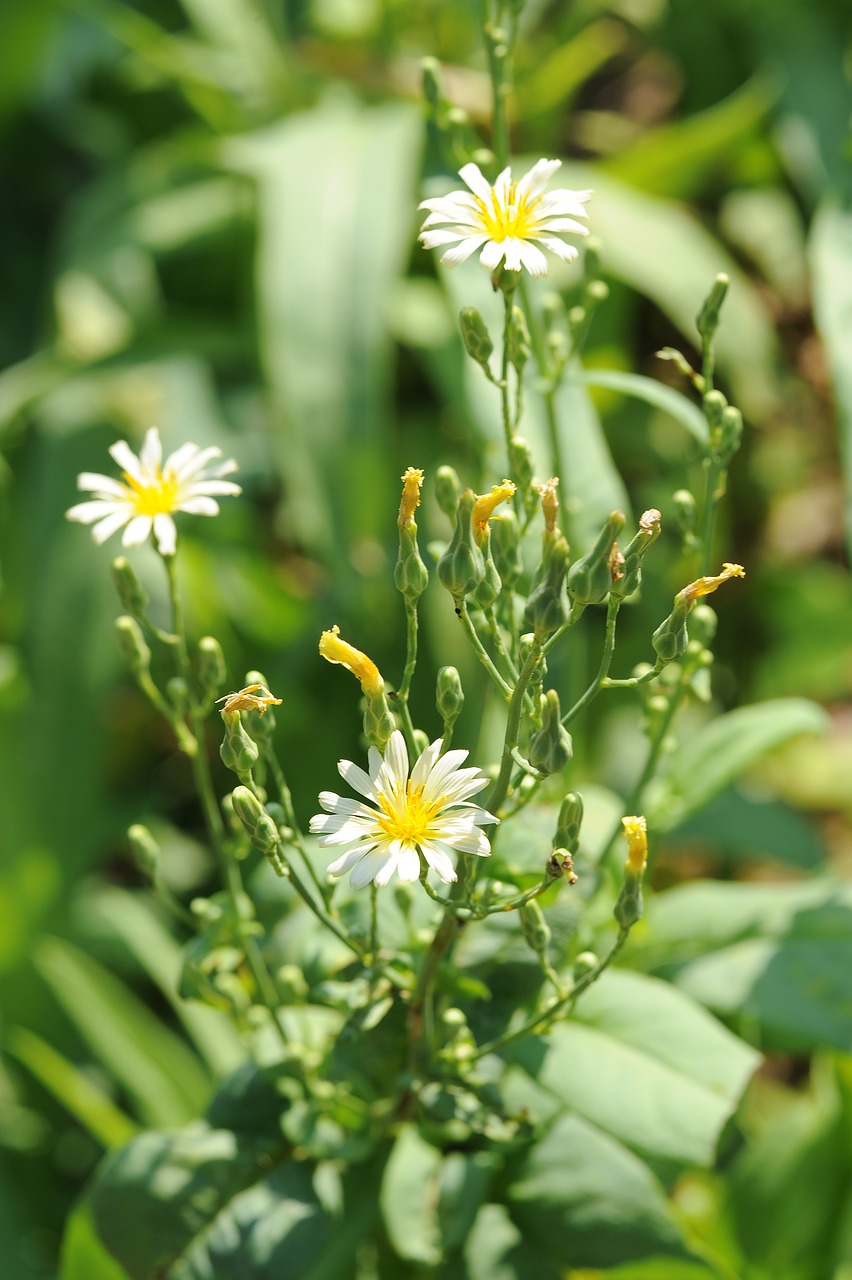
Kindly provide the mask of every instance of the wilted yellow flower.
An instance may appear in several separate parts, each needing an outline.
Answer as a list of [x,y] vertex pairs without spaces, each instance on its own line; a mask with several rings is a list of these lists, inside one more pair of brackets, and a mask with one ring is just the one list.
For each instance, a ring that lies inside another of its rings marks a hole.
[[398,525],[401,530],[413,519],[414,513],[420,503],[420,492],[424,478],[424,471],[410,466],[401,478],[403,482],[403,490],[398,513]]
[[222,713],[237,711],[248,711],[255,710],[262,716],[269,706],[281,705],[282,700],[273,696],[264,684],[256,683],[245,687],[241,690],[224,695],[217,699],[217,703],[224,703]]
[[628,862],[630,869],[636,874],[640,876],[646,865],[648,849],[647,838],[647,824],[644,816],[632,816],[622,818],[622,824],[628,847]]
[[722,572],[716,576],[704,576],[691,583],[678,594],[681,599],[691,603],[699,598],[716,591],[720,585],[731,578],[736,577],[741,578],[745,576],[745,570],[740,564],[727,563],[723,564]]
[[559,477],[552,477],[547,481],[536,485],[535,488],[540,496],[545,523],[545,530],[552,533],[556,530],[559,511],[559,504],[557,490],[559,483]]
[[344,666],[354,674],[361,684],[362,690],[366,695],[377,694],[383,690],[384,684],[382,677],[375,664],[366,655],[350,644],[340,638],[339,627],[335,624],[331,629],[323,632],[319,644],[319,653],[330,663]]
[[501,485],[495,485],[489,494],[478,496],[474,504],[471,517],[473,532],[478,544],[483,541],[488,524],[496,507],[501,503],[510,499],[516,491],[516,486],[511,480],[505,479]]

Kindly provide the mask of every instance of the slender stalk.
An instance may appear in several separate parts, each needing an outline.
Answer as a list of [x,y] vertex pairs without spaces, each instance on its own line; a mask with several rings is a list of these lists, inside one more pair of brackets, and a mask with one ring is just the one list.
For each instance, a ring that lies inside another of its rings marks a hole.
[[510,699],[500,772],[488,799],[488,812],[496,812],[507,797],[514,762],[513,753],[518,744],[521,717],[525,694],[536,669],[541,661],[542,647],[538,641],[534,641],[529,654],[520,674]]
[[597,696],[604,684],[614,655],[617,617],[622,602],[611,597],[608,601],[604,645],[598,673],[592,682],[575,704],[562,716],[562,725],[567,725]]
[[511,461],[511,446],[514,433],[513,429],[509,388],[510,331],[515,283],[510,284],[504,276],[502,285],[504,302],[504,325],[502,351],[500,386],[502,419],[507,455],[507,463]]
[[480,661],[507,701],[511,699],[513,691],[511,687],[500,674],[483,644],[472,622],[466,602],[462,602],[461,606],[457,609],[457,614]]
[[579,621],[585,611],[586,605],[575,604],[571,609],[569,616],[565,623],[544,643],[542,650],[542,656],[546,657],[549,653],[568,631],[570,631]]
[[494,642],[494,646],[505,667],[512,682],[517,682],[519,672],[512,658],[504,644],[500,627],[493,604],[485,610],[485,615]]
[[701,540],[701,574],[709,573],[717,508],[719,503],[721,482],[726,470],[712,455],[705,462],[706,475],[703,520]]
[[483,30],[493,94],[493,112],[492,145],[498,169],[502,170],[508,162],[509,153],[508,98],[509,86],[506,73],[510,64],[510,30],[498,26],[501,16],[505,19],[508,15],[500,13],[500,4],[485,0]]
[[321,881],[305,848],[302,834],[297,821],[291,793],[282,768],[271,742],[266,742],[266,758],[287,823],[294,834],[293,846],[298,850],[313,883],[325,905],[329,907],[330,887]]
[[406,660],[402,680],[397,691],[398,698],[403,702],[407,701],[416,666],[418,649],[418,615],[416,602],[405,600],[406,615]]

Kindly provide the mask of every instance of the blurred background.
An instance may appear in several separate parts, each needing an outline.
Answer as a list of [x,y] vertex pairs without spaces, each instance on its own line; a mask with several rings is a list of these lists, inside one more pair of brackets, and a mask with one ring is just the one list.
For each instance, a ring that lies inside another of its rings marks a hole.
[[[179,1123],[201,1109],[212,1074],[237,1058],[225,1039],[182,1024],[167,1000],[179,948],[161,919],[141,908],[124,832],[131,821],[148,821],[162,839],[172,888],[183,897],[211,887],[185,761],[123,671],[113,637],[112,543],[101,549],[65,519],[79,470],[112,471],[106,447],[158,425],[168,451],[187,439],[237,458],[245,493],[212,522],[184,518],[181,568],[193,633],[219,635],[234,689],[257,667],[280,698],[278,740],[303,819],[340,756],[358,753],[359,718],[351,680],[318,661],[317,634],[334,622],[394,680],[400,675],[405,623],[392,583],[400,472],[449,462],[479,492],[503,478],[498,403],[459,347],[456,313],[466,302],[489,307],[487,279],[474,261],[448,278],[416,243],[418,200],[443,188],[474,146],[488,145],[490,94],[474,0],[7,0],[0,13],[0,245],[0,1002],[0,1250],[15,1280],[55,1276],[63,1219],[104,1149],[128,1135],[114,1098],[141,1123]],[[852,506],[852,234],[849,123],[852,21],[847,0],[704,0],[528,0],[521,14],[512,114],[515,157],[562,156],[566,185],[595,187],[591,216],[611,292],[588,341],[588,366],[637,371],[685,389],[675,369],[654,356],[666,344],[695,356],[694,316],[717,271],[732,277],[719,344],[719,383],[747,420],[713,559],[743,562],[749,578],[721,593],[714,698],[723,709],[774,696],[808,696],[829,710],[830,733],[797,740],[667,838],[656,869],[658,887],[698,875],[775,882],[852,869],[852,601],[847,570]],[[587,407],[595,447],[574,510],[573,544],[582,546],[616,498],[662,509],[664,531],[643,596],[621,628],[618,675],[647,657],[649,634],[687,578],[670,495],[702,481],[697,444],[661,409],[595,388]],[[635,708],[621,697],[596,706],[575,733],[574,786],[594,779],[623,790],[642,755]],[[477,683],[449,606],[435,584],[426,605],[423,665],[454,661]],[[561,680],[580,691],[597,665],[600,621],[592,617]],[[777,1092],[805,1089],[809,1064],[795,1046],[773,1068]],[[155,602],[166,603],[155,555],[145,548],[132,558]],[[443,101],[423,103],[420,68],[424,55],[440,60]],[[421,522],[423,544],[450,532],[430,497]],[[415,719],[436,730],[429,679],[415,691]],[[568,270],[547,282],[570,304],[580,280]],[[472,746],[481,732],[472,696],[459,735]]]

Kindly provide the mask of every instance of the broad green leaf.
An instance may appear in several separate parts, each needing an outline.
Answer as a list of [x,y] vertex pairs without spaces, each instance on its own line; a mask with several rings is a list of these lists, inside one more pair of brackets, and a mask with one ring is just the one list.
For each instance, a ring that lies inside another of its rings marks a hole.
[[441,1153],[422,1138],[414,1124],[405,1124],[399,1131],[383,1175],[380,1199],[383,1220],[393,1247],[402,1258],[424,1266],[436,1266],[442,1261],[441,1232],[438,1214],[438,1190],[442,1159]]
[[338,560],[355,537],[382,535],[395,505],[396,484],[384,464],[391,396],[392,350],[388,322],[392,298],[410,249],[420,123],[416,110],[400,104],[367,109],[338,100],[254,134],[230,140],[223,150],[226,163],[257,178],[259,213],[257,264],[261,354],[280,420],[276,444],[280,466],[288,486],[288,517],[294,520],[302,538]]
[[440,1198],[438,1216],[443,1251],[446,1255],[461,1246],[468,1237],[485,1199],[494,1170],[495,1157],[487,1152],[472,1152],[452,1151],[445,1155],[440,1174]]
[[77,1067],[40,1037],[25,1028],[11,1027],[8,1033],[8,1050],[24,1063],[45,1088],[58,1100],[99,1143],[108,1148],[117,1148],[136,1134],[138,1127],[112,1100],[105,1092]]
[[570,374],[563,379],[555,395],[555,411],[562,458],[560,481],[572,544],[578,554],[587,551],[598,536],[605,521],[613,510],[622,510],[630,521],[630,501],[623,481],[614,464],[595,406],[585,387]]
[[580,87],[601,65],[623,49],[627,39],[627,32],[624,24],[605,18],[588,24],[569,40],[557,47],[532,68],[522,69],[518,77],[517,96],[519,113],[524,117],[550,111],[572,97]]
[[606,172],[645,191],[656,194],[684,199],[690,197],[721,160],[739,151],[765,120],[778,92],[766,76],[757,76],[722,101],[705,110],[645,132],[632,144],[603,163]]
[[540,1254],[530,1239],[526,1239],[514,1224],[503,1204],[485,1204],[479,1212],[463,1248],[464,1270],[447,1267],[448,1280],[562,1280],[563,1273]]
[[181,998],[177,990],[183,960],[181,948],[160,920],[146,898],[115,889],[105,888],[100,890],[90,905],[94,913],[131,952],[142,967],[156,983],[177,1014],[201,1055],[214,1074],[223,1076],[234,1070],[245,1059],[245,1051],[237,1034],[228,1018],[214,1010]]
[[717,274],[725,271],[731,282],[716,342],[719,366],[732,383],[735,400],[747,414],[761,415],[775,401],[774,366],[778,355],[772,320],[753,285],[727,252],[685,207],[644,194],[603,174],[600,169],[572,162],[564,164],[561,174],[567,186],[594,189],[595,195],[589,206],[590,229],[601,238],[603,259],[607,270],[651,299],[678,327],[692,344],[697,340],[694,319]]
[[839,417],[841,453],[845,472],[845,515],[848,547],[852,553],[852,213],[825,203],[815,217],[812,229],[809,250],[812,273],[815,321],[826,350]]
[[576,1115],[562,1113],[518,1164],[507,1191],[509,1211],[520,1230],[550,1259],[567,1268],[612,1267],[622,1262],[667,1255],[688,1259],[690,1253],[661,1186],[646,1165],[622,1145]]
[[668,1166],[712,1164],[720,1130],[736,1106],[741,1092],[759,1060],[758,1055],[670,985],[629,971],[611,970],[581,999],[572,1021],[557,1026],[549,1036],[522,1043],[513,1056],[538,1084],[570,1109],[648,1159]]
[[826,713],[815,704],[803,699],[790,698],[770,701],[737,709],[710,721],[682,743],[669,758],[662,773],[650,791],[646,809],[649,825],[657,830],[668,831],[693,813],[772,749],[803,733],[824,733],[827,727]]
[[142,1119],[149,1124],[179,1124],[195,1116],[202,1109],[210,1093],[210,1081],[193,1052],[144,1005],[126,985],[85,954],[58,938],[43,938],[35,954],[36,966],[101,1063],[132,1096]]
[[824,879],[785,885],[692,884],[659,895],[648,904],[647,947],[636,959],[672,976],[683,990],[718,1013],[737,1021],[744,1034],[778,1048],[800,1053],[823,1043],[848,1051],[852,1043],[852,1006],[848,978],[852,957],[852,891],[846,883]]
[[802,870],[817,869],[826,859],[826,850],[816,823],[808,817],[779,800],[762,798],[732,787],[727,789],[669,834],[673,845],[696,843],[716,847],[735,860],[744,861],[769,857]]
[[[836,1089],[813,1086],[808,1096],[797,1098],[771,1116],[760,1133],[750,1140],[730,1170],[728,1210],[743,1252],[750,1262],[770,1274],[807,1280],[813,1275],[835,1275],[831,1266],[838,1221],[850,1189],[848,1141]],[[818,1080],[818,1086],[830,1083]]]
[[355,1249],[375,1219],[377,1192],[374,1175],[362,1164],[344,1178],[341,1213],[332,1217],[316,1195],[312,1165],[290,1160],[280,1139],[260,1139],[245,1133],[210,1129],[200,1122],[179,1132],[148,1132],[106,1161],[91,1192],[92,1211],[99,1236],[134,1280],[233,1280],[242,1275],[257,1280],[347,1280],[353,1273]]
[[583,369],[579,376],[585,386],[607,388],[640,399],[666,413],[687,429],[700,445],[706,447],[708,440],[708,429],[706,419],[696,404],[679,391],[654,379],[620,370],[600,369]]
[[77,1206],[68,1218],[63,1236],[60,1265],[59,1280],[128,1280],[127,1273],[105,1249],[95,1231],[86,1202]]

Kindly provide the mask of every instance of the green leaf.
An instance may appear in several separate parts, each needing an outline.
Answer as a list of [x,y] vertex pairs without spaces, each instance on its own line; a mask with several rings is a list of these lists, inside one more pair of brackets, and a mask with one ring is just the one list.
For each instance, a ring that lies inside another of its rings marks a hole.
[[441,1234],[438,1212],[438,1186],[442,1161],[441,1153],[422,1138],[415,1125],[405,1124],[399,1131],[383,1175],[380,1199],[382,1214],[389,1238],[396,1252],[405,1260],[427,1266],[437,1266],[442,1259]]
[[673,977],[683,990],[718,1013],[736,1020],[743,1034],[768,1046],[799,1053],[825,1043],[847,1051],[852,1041],[852,1006],[848,976],[852,962],[852,886],[823,878],[789,885],[746,885],[699,883],[668,891],[651,900],[646,921],[648,946],[637,959]]
[[128,1280],[127,1273],[105,1250],[95,1231],[87,1204],[84,1202],[74,1209],[67,1221],[62,1243],[59,1280]]
[[662,1188],[646,1165],[622,1145],[576,1115],[562,1113],[520,1162],[508,1188],[508,1203],[512,1217],[525,1236],[550,1259],[567,1268],[613,1267],[618,1263],[666,1255],[688,1259],[689,1251]]
[[465,1269],[461,1271],[448,1269],[448,1280],[561,1280],[564,1273],[555,1267],[537,1251],[532,1242],[524,1237],[512,1221],[504,1206],[499,1204],[486,1204],[479,1211],[463,1250]]
[[607,270],[652,300],[674,322],[691,343],[696,341],[695,317],[717,274],[724,271],[732,281],[716,342],[719,365],[733,384],[735,400],[747,414],[761,415],[775,402],[774,369],[777,358],[777,343],[771,318],[757,291],[729,254],[683,206],[647,195],[607,176],[598,168],[567,161],[561,172],[567,186],[594,189],[594,198],[589,206],[591,231],[601,238],[603,259]]
[[179,1124],[198,1114],[210,1094],[210,1081],[194,1054],[117,978],[80,951],[58,938],[43,938],[34,956],[37,968],[100,1061],[133,1098],[144,1121],[150,1124]]
[[815,704],[803,699],[789,697],[737,709],[711,720],[679,745],[678,750],[669,756],[661,776],[650,790],[646,810],[649,826],[660,831],[668,831],[699,809],[769,751],[802,733],[825,733],[828,723],[826,713]]
[[310,545],[339,560],[354,536],[379,536],[396,506],[396,481],[390,481],[384,461],[392,392],[392,345],[387,325],[393,295],[409,254],[420,124],[417,110],[398,103],[368,110],[339,99],[255,134],[229,141],[223,152],[226,163],[257,178],[259,193],[257,276],[263,361],[281,421],[277,442],[278,459],[288,487],[288,515]]
[[815,870],[825,861],[826,851],[819,830],[814,821],[781,801],[752,795],[732,787],[727,789],[684,823],[671,832],[669,838],[673,846],[692,843],[719,848],[728,856],[739,862],[768,857],[803,870]]
[[677,421],[705,448],[708,441],[708,429],[706,420],[697,405],[677,390],[651,378],[619,370],[603,369],[583,369],[579,376],[586,386],[611,389],[642,400],[652,406],[661,410]]
[[572,544],[579,550],[587,550],[597,538],[604,523],[613,510],[622,510],[630,521],[631,504],[623,481],[612,459],[596,408],[585,386],[569,374],[560,384],[555,395],[555,411],[563,461],[560,479]]
[[555,1028],[549,1036],[522,1043],[513,1056],[541,1087],[571,1109],[645,1158],[668,1167],[712,1164],[721,1128],[734,1110],[747,1081],[760,1060],[756,1053],[667,983],[628,971],[611,970],[579,1001],[574,1019]]
[[825,203],[817,214],[812,227],[809,250],[812,273],[815,321],[827,355],[840,422],[840,439],[845,477],[845,519],[848,545],[852,554],[852,213]]
[[177,1133],[148,1132],[106,1161],[91,1192],[92,1211],[99,1235],[134,1280],[236,1280],[236,1276],[251,1276],[253,1280],[308,1280],[347,1280],[353,1273],[353,1255],[362,1236],[373,1227],[377,1194],[374,1175],[362,1164],[344,1178],[339,1217],[324,1208],[314,1188],[314,1168],[308,1163],[289,1160],[285,1146],[273,1136],[262,1139],[197,1123]]
[[495,1158],[488,1152],[470,1152],[452,1151],[445,1156],[440,1175],[440,1200],[438,1213],[443,1253],[447,1254],[460,1247],[468,1237],[487,1194],[494,1170]]
[[112,1100],[108,1095],[77,1067],[33,1032],[21,1027],[11,1027],[8,1032],[8,1050],[24,1063],[45,1088],[58,1100],[99,1143],[108,1148],[118,1147],[129,1140],[137,1131],[137,1126]]

